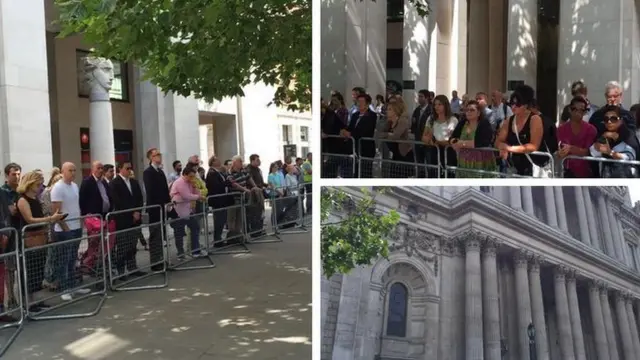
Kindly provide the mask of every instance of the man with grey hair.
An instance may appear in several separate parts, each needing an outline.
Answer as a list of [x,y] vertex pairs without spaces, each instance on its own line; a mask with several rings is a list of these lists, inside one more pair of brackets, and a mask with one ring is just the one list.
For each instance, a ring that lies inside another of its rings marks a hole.
[[[241,204],[242,194],[245,194],[245,199],[250,196],[252,188],[257,188],[249,173],[244,166],[242,157],[237,155],[232,158],[231,167],[230,165],[229,174],[227,179],[230,185],[230,191],[234,196],[234,202],[236,205]],[[242,234],[242,227],[243,223],[242,218],[242,212],[240,208],[233,208],[228,210],[228,217],[227,221],[229,232],[227,235],[227,239],[233,238],[237,242],[239,234]]]
[[[631,133],[635,133],[636,127],[634,116],[622,106],[623,92],[622,86],[617,81],[609,81],[605,87],[605,93],[606,105],[612,105],[620,107],[620,116],[623,120],[626,127]],[[605,116],[605,106],[593,113],[589,120],[589,123],[595,126],[598,131],[598,137],[605,131],[604,114]],[[638,151],[637,147],[632,144],[629,144],[633,147]]]

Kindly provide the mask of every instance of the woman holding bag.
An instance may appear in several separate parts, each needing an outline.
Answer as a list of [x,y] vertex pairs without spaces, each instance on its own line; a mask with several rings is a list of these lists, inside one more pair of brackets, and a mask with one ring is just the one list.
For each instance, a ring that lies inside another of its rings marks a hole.
[[[49,237],[49,224],[57,222],[63,219],[64,215],[57,212],[50,216],[45,216],[38,195],[39,190],[44,181],[42,174],[36,171],[33,171],[26,174],[21,178],[17,191],[20,195],[17,205],[21,240],[24,242],[25,248],[38,247],[44,246],[51,240]],[[47,253],[47,249],[40,249],[27,252],[24,256],[25,257],[26,269],[22,269],[21,274],[23,281],[28,280],[26,287],[30,294],[41,290],[44,277],[44,271]],[[34,305],[28,310],[37,312],[42,310],[46,306],[40,305]],[[30,224],[42,224],[42,225],[29,228],[23,235],[21,229]],[[27,273],[26,280],[23,274]]]

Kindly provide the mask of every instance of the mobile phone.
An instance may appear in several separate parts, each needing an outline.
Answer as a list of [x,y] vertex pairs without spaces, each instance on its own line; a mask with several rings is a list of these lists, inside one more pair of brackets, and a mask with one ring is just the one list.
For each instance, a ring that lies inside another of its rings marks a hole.
[[67,213],[63,213],[62,216],[61,220],[63,220],[67,218],[69,214]]
[[599,143],[602,144],[607,144],[607,139],[603,136],[601,136],[598,140]]

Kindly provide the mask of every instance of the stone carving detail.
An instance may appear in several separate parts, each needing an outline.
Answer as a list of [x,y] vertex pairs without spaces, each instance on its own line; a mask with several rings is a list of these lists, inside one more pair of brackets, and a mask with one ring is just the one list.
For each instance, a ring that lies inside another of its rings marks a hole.
[[577,272],[575,269],[567,268],[565,276],[566,280],[566,281],[570,281],[575,282],[576,280]]
[[591,280],[587,283],[589,283],[589,291],[594,292],[600,292],[603,287],[605,287],[605,283],[603,281],[599,280]]
[[628,188],[625,186],[611,186],[613,187],[609,187],[614,194],[620,197],[625,198],[627,197],[628,193]]
[[544,263],[544,259],[542,256],[538,255],[531,255],[530,262],[529,261],[530,267],[530,271],[539,273],[540,271],[540,265]]
[[436,236],[425,231],[400,224],[396,228],[396,233],[392,236],[393,240],[389,247],[390,252],[397,252],[401,251],[405,252],[408,257],[415,256],[426,262],[432,262],[437,261],[437,257],[435,253],[437,248],[436,243],[442,240]]
[[487,237],[484,244],[483,245],[483,256],[494,257],[496,256],[497,248],[499,247],[499,243],[497,239],[489,236],[490,237]]
[[114,77],[113,64],[109,59],[98,57],[86,56],[88,57],[83,58],[84,68],[84,79],[85,89],[90,91],[90,97],[93,97],[103,95],[107,95],[107,99],[112,86],[112,82]]
[[516,267],[527,267],[528,265],[529,259],[531,258],[531,254],[527,251],[523,249],[518,249],[514,254],[514,263]]
[[564,265],[559,265],[554,268],[554,276],[556,280],[559,280],[566,279],[571,270],[566,266]]

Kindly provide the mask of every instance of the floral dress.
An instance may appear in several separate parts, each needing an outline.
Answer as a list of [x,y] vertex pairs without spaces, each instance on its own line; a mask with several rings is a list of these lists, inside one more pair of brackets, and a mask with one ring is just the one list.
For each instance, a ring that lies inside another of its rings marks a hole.
[[[458,167],[460,168],[456,173],[456,178],[492,178],[497,177],[497,173],[498,169],[494,153],[489,151],[465,148],[460,150],[458,154]],[[471,131],[468,121],[463,127],[459,141],[472,141],[475,139],[476,131],[475,130]],[[465,171],[461,169],[470,169],[496,172],[496,174],[489,174],[473,171]]]

